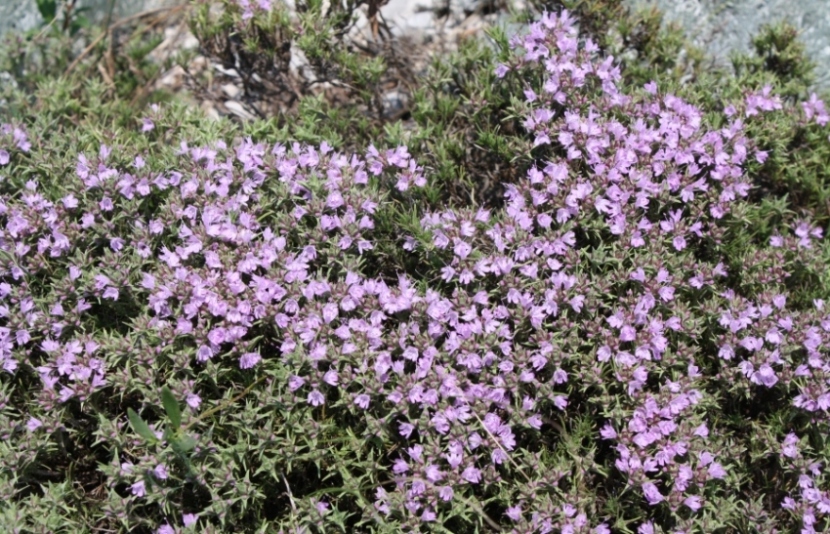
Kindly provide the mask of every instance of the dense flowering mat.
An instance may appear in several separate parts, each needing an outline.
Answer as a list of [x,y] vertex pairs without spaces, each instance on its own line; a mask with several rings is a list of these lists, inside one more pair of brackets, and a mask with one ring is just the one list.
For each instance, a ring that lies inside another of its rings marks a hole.
[[[789,276],[824,267],[817,251],[823,231],[804,219],[756,247],[740,273],[724,265],[722,244],[748,231],[741,218],[752,183],[744,169],[768,157],[745,134],[744,122],[782,108],[781,100],[766,88],[723,110],[719,129],[704,127],[703,111],[651,83],[631,94],[620,91],[618,66],[577,35],[574,22],[566,14],[547,14],[514,42],[514,60],[497,68],[498,77],[525,76],[524,125],[537,147],[550,150],[518,183],[506,185],[503,209],[453,208],[421,215],[421,233],[395,235],[397,246],[433,269],[434,278],[381,271],[375,217],[395,201],[413,202],[430,177],[403,147],[343,155],[327,145],[264,145],[249,139],[234,145],[180,146],[176,167],[156,168],[140,154],[116,153],[104,145],[97,154],[78,154],[75,174],[56,197],[33,181],[0,201],[2,439],[13,448],[3,453],[21,469],[48,458],[62,432],[93,432],[109,494],[100,506],[104,517],[164,533],[249,521],[250,508],[291,531],[485,531],[586,533],[725,532],[738,526],[720,523],[719,510],[739,505],[769,524],[800,525],[803,533],[824,530],[830,503],[817,434],[826,433],[830,403],[826,349],[830,320],[823,302],[796,303],[786,290]],[[798,482],[781,502],[753,494],[744,440],[764,439],[771,476]],[[5,125],[0,132],[0,166],[23,160],[31,147],[22,128]],[[803,121],[824,126],[829,117],[815,97],[802,105]],[[748,419],[758,435],[736,435],[733,417]],[[294,494],[306,470],[320,487]],[[773,426],[766,417],[784,407],[792,419]],[[149,115],[141,126],[147,136],[157,127]],[[618,501],[617,517],[599,514]]]

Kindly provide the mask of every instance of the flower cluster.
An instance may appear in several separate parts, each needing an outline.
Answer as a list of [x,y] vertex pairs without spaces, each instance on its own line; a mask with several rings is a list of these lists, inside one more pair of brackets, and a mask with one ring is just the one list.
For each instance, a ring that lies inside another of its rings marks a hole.
[[23,128],[9,124],[2,124],[0,127],[0,167],[8,165],[10,161],[11,155],[10,150],[18,150],[27,154],[31,147],[27,134]]

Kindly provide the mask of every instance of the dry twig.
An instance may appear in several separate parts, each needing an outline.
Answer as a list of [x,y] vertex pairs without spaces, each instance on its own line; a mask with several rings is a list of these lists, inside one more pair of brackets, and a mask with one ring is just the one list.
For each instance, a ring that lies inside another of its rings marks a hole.
[[108,27],[107,31],[103,33],[90,43],[68,67],[64,74],[69,75],[80,62],[105,38],[111,35],[113,30],[128,23],[150,16],[156,15],[164,12],[168,12],[167,17],[176,12],[186,9],[189,5],[178,5],[178,6],[158,8],[145,11],[120,19]]

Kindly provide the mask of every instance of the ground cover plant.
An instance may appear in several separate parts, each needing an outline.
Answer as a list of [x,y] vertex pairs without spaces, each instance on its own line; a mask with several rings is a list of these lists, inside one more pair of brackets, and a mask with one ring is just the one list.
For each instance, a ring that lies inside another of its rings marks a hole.
[[[569,12],[551,8],[510,39],[495,31],[493,47],[472,43],[432,71],[439,81],[417,92],[406,136],[402,123],[326,124],[210,123],[178,102],[131,107],[103,82],[35,74],[15,55],[17,88],[3,87],[5,116],[0,127],[0,318],[0,437],[0,525],[19,532],[632,532],[820,532],[828,529],[828,342],[826,211],[827,113],[819,96],[809,94],[805,71],[791,68],[798,43],[780,27],[759,36],[757,56],[738,58],[730,76],[651,58],[641,43],[658,41],[672,51],[679,41],[633,15],[620,23],[640,30],[613,33],[610,22],[590,19],[583,36]],[[506,172],[493,174],[485,195],[471,159],[486,151]],[[267,3],[239,3],[232,24],[275,18]],[[300,104],[318,118],[342,113],[336,104]],[[43,68],[66,72],[70,57],[46,56]]]

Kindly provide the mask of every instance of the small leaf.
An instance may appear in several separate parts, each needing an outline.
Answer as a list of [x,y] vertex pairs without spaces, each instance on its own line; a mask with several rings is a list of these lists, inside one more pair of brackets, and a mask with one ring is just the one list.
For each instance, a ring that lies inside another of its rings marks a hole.
[[51,22],[56,17],[57,11],[57,4],[56,0],[36,0],[37,8],[45,22],[47,24]]
[[193,437],[186,435],[179,435],[171,444],[174,450],[178,453],[182,454],[190,451],[196,446],[197,442]]
[[92,24],[90,20],[86,17],[82,15],[78,15],[76,11],[76,14],[73,18],[70,25],[70,34],[74,36],[79,31],[82,29],[90,28]]
[[128,408],[128,416],[131,426],[136,433],[147,441],[153,443],[157,442],[157,437],[149,426],[132,408]]
[[178,429],[181,425],[182,418],[178,401],[170,389],[165,385],[162,390],[162,402],[171,424],[174,429]]

